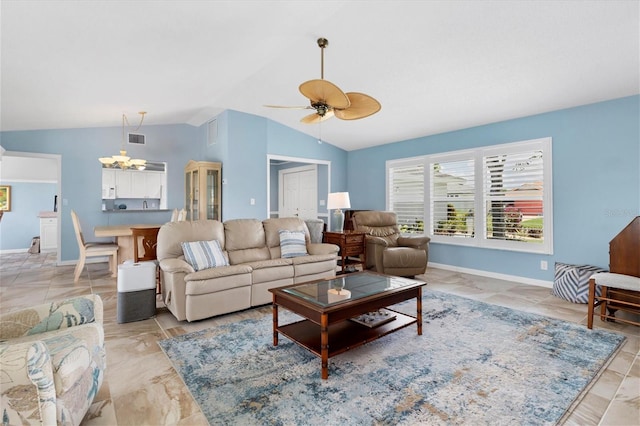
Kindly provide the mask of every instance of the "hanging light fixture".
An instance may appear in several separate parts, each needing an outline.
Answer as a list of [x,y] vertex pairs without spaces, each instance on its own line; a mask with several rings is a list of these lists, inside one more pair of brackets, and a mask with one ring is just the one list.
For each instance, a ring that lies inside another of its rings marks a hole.
[[[99,158],[100,163],[105,167],[112,168],[128,169],[131,168],[140,170],[144,170],[146,167],[146,160],[140,159],[131,159],[127,154],[125,147],[125,122],[127,127],[131,127],[125,114],[123,112],[122,117],[122,138],[120,154],[109,157],[103,157]],[[133,131],[137,131],[142,125],[146,112],[138,112],[141,116],[139,125]]]

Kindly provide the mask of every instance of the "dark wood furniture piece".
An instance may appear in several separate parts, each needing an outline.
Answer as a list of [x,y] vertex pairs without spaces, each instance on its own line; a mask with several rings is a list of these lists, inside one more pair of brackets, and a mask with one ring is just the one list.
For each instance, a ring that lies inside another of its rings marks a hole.
[[338,245],[340,248],[340,256],[339,265],[341,265],[341,273],[346,273],[345,269],[354,265],[362,265],[362,270],[366,269],[366,255],[365,232],[347,231],[339,232],[325,231],[323,234],[323,242]]
[[157,237],[160,227],[154,227],[152,228],[131,228],[132,236],[134,239],[133,251],[134,249],[134,262],[157,260],[156,250],[157,242]]
[[[334,356],[416,323],[418,335],[422,335],[422,288],[426,283],[422,281],[384,275],[365,271],[335,278],[270,289],[273,294],[273,345],[278,346],[278,333],[283,334],[321,359],[321,379],[328,379],[328,359]],[[355,322],[350,319],[412,298],[416,299],[416,317],[389,310],[395,315],[395,319],[375,327],[369,327]],[[278,324],[278,308],[281,306],[307,319],[284,325]],[[337,294],[346,290],[349,294],[347,298],[335,301],[330,299],[330,294]]]
[[344,221],[343,230],[348,231],[352,231],[355,229],[353,224],[352,217],[353,219],[353,214],[360,211],[371,211],[369,210],[350,210],[350,209],[344,211]]
[[[640,216],[637,216],[619,233],[610,241],[609,249],[610,257],[609,268],[611,273],[625,275],[632,277],[640,277]],[[640,315],[640,292],[610,287],[601,286],[602,296],[596,296],[595,285],[595,280],[591,279],[589,283],[589,297],[588,328],[592,328],[594,311],[595,307],[601,305],[600,316],[601,320],[620,321],[640,326],[640,322],[627,320],[614,317],[617,310],[625,311]]]
[[[160,227],[139,228],[133,227],[131,229],[131,233],[133,240],[133,261],[136,263],[144,261],[153,261],[157,262],[156,245],[157,247],[157,237]],[[159,268],[156,268],[156,294],[161,294],[161,285]]]

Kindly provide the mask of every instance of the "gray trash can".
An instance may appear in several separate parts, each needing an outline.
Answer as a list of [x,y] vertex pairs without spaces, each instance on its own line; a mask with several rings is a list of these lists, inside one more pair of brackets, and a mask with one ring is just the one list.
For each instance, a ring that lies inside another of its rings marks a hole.
[[150,262],[130,263],[128,262],[118,265],[117,292],[117,323],[123,323],[137,321],[147,319],[156,315],[156,262]]

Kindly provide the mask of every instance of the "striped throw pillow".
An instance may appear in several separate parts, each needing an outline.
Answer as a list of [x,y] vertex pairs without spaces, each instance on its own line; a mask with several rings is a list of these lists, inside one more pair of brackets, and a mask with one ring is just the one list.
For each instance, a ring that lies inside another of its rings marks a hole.
[[301,256],[304,256],[308,255],[305,240],[305,231],[299,231],[279,230],[281,254],[281,258],[289,258]]
[[210,241],[182,242],[182,247],[185,259],[194,269],[195,271],[222,266],[228,266],[229,264],[221,248],[220,243],[216,240]]

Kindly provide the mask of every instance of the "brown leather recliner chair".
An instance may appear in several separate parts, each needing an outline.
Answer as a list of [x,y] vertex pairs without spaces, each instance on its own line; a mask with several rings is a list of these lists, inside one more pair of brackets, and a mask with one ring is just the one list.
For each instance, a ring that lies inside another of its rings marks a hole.
[[416,275],[425,273],[428,260],[428,245],[430,238],[423,235],[415,235],[405,236],[401,235],[397,222],[397,217],[394,212],[372,211],[360,211],[353,214],[352,218],[354,230],[366,233],[366,245],[367,269],[372,269],[377,272],[395,276],[412,277]]

